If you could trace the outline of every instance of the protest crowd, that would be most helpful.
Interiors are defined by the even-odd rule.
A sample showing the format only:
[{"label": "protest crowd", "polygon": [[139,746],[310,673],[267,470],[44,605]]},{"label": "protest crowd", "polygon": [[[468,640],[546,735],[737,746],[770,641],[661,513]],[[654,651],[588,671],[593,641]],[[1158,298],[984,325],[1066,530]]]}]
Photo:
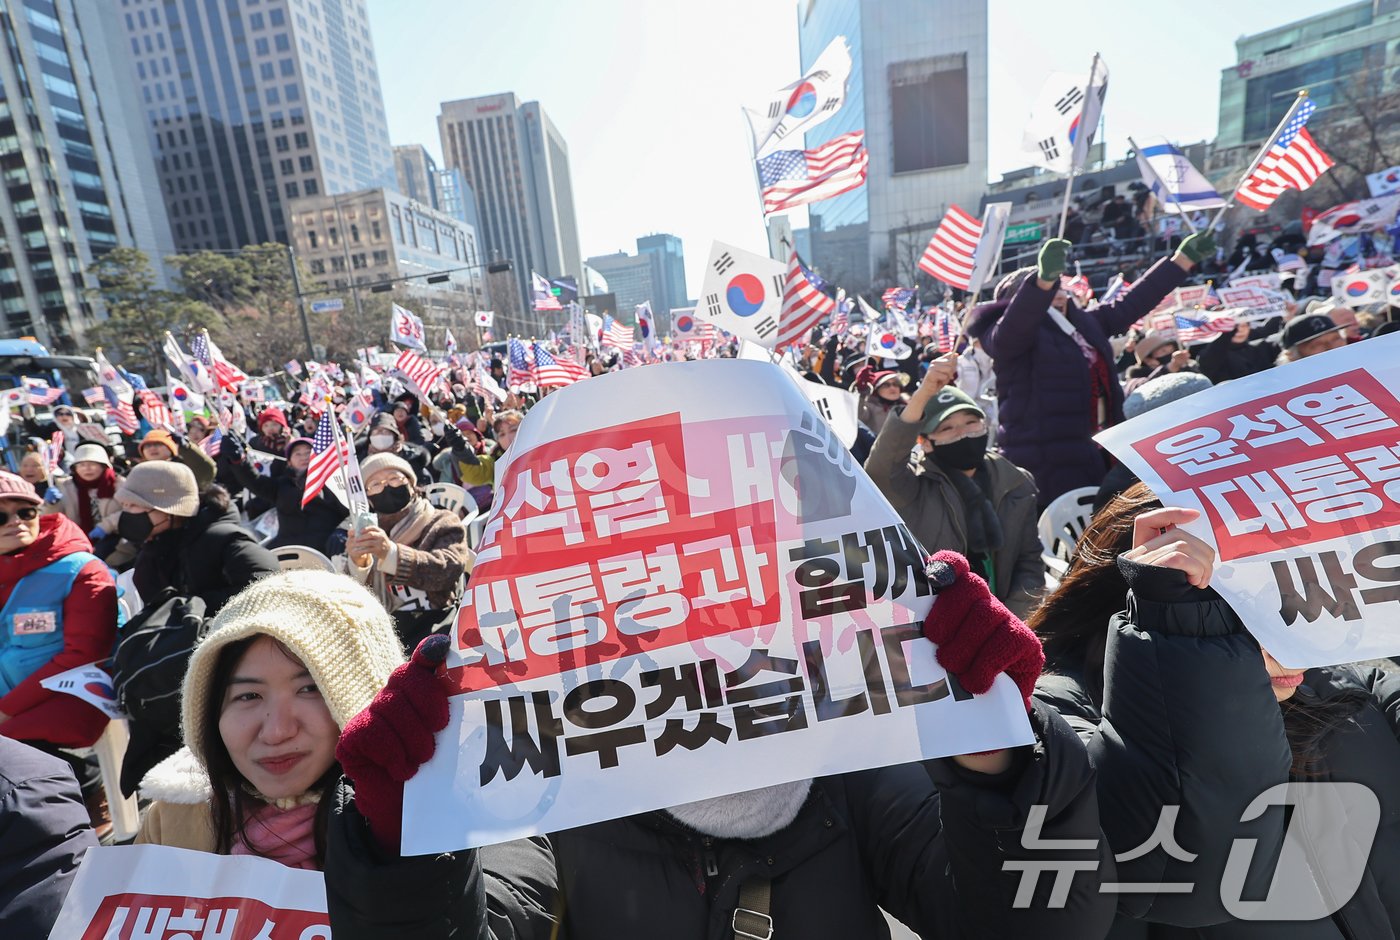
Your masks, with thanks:
[{"label": "protest crowd", "polygon": [[[25,389],[6,400],[26,444],[0,479],[0,937],[47,937],[90,855],[159,845],[217,857],[262,859],[324,879],[325,917],[335,938],[844,938],[889,936],[886,914],[922,937],[1381,938],[1400,936],[1400,674],[1371,663],[1286,667],[1298,657],[1263,646],[1251,614],[1224,594],[1229,542],[1102,438],[1194,411],[1177,403],[1234,388],[1249,401],[1329,377],[1307,370],[1345,355],[1394,360],[1399,276],[1377,231],[1350,240],[1352,264],[1303,238],[1228,244],[1213,221],[1159,241],[1161,257],[1097,290],[1074,267],[1094,228],[1129,237],[1138,217],[1117,200],[1040,245],[1033,264],[989,275],[923,304],[916,289],[891,288],[874,307],[827,284],[797,260],[773,262],[804,305],[783,308],[775,341],[698,314],[667,339],[574,309],[564,333],[431,353],[411,312],[395,307],[392,352],[366,347],[355,362],[292,362],[277,376],[251,376],[209,344],[168,337],[165,387],[97,357],[98,389]],[[568,423],[570,403],[622,381],[647,382],[662,415],[682,408],[665,388],[720,361],[757,360],[795,405],[785,416],[818,444],[785,452],[781,471],[799,482],[793,606],[848,613],[875,596],[923,598],[914,622],[865,661],[903,664],[893,708],[880,675],[855,699],[835,694],[814,639],[798,646],[814,724],[1000,694],[1023,737],[1011,746],[964,739],[928,759],[873,760],[799,778],[767,765],[759,788],[715,783],[705,796],[549,829],[500,804],[497,836],[416,853],[434,830],[455,832],[454,805],[417,797],[454,748],[485,739],[496,766],[470,767],[458,790],[531,781],[549,761],[522,726],[563,727],[537,680],[547,651],[557,672],[579,666],[567,638],[521,659],[476,663],[466,638],[488,635],[485,607],[541,571],[564,571],[593,546],[512,552],[509,518],[555,505],[567,517],[638,452],[615,442],[588,477],[565,460],[525,462],[585,431]],[[765,649],[682,681],[659,667],[641,680],[698,710],[717,703],[722,678],[734,727],[669,724],[654,750],[702,761],[709,746],[807,725],[806,712],[745,703],[736,686],[786,661]],[[1313,914],[1255,920],[1228,899],[1267,895],[1274,866],[1295,849],[1290,820],[1307,816],[1313,848],[1359,866],[1345,892],[1315,863],[1298,890],[1333,902]],[[598,672],[563,695],[565,768],[583,752],[606,771],[632,740],[607,717],[628,693],[616,674]],[[832,467],[894,512],[839,548],[816,536]],[[1312,816],[1257,802],[1272,787],[1318,780],[1363,786],[1380,804],[1362,839],[1345,800]],[[130,936],[295,936],[217,931],[213,914],[174,907]],[[1249,433],[1288,437],[1300,415],[1277,406],[1250,418]],[[482,674],[535,695],[459,703]],[[656,459],[651,483],[664,492],[703,470]],[[911,647],[930,649],[947,680],[916,685]],[[666,577],[650,543],[636,541],[639,586]],[[1332,282],[1366,275],[1382,288],[1360,303]],[[1397,480],[1395,450],[1372,461],[1381,482]],[[729,631],[768,624],[722,607]],[[893,566],[862,565],[880,537]],[[1327,489],[1333,510],[1364,485]],[[645,628],[618,647],[645,657]],[[119,805],[138,808],[137,828],[122,824]],[[1328,486],[1317,467],[1296,488]],[[1367,578],[1395,582],[1374,559]],[[489,730],[462,716],[495,715]]]}]

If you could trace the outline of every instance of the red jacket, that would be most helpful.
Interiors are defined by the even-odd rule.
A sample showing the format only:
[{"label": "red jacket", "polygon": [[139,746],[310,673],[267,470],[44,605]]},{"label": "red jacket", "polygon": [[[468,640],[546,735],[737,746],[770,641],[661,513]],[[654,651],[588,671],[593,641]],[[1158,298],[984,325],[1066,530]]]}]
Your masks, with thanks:
[{"label": "red jacket", "polygon": [[[0,712],[10,717],[0,724],[0,734],[20,740],[37,740],[64,747],[87,747],[95,742],[107,725],[105,713],[69,694],[42,689],[40,680],[109,657],[115,644],[117,605],[116,587],[107,565],[95,558],[80,569],[63,604],[63,649],[0,699]],[[91,544],[80,528],[64,515],[54,514],[40,517],[38,539],[28,547],[0,557],[0,608],[7,602],[20,578],[74,552],[91,552]]]}]

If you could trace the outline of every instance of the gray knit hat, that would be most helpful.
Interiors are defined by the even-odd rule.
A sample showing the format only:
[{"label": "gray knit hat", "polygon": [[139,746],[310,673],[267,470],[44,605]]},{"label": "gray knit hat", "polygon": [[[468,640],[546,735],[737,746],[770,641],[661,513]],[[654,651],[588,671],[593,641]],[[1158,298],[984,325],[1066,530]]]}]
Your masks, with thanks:
[{"label": "gray knit hat", "polygon": [[1123,407],[1125,418],[1131,419],[1194,393],[1213,386],[1212,382],[1205,376],[1195,372],[1179,372],[1163,375],[1144,383],[1126,397]]},{"label": "gray knit hat", "polygon": [[151,461],[136,465],[117,489],[115,495],[116,500],[137,503],[179,517],[192,517],[197,514],[199,502],[197,485],[193,472],[184,464],[173,461]]},{"label": "gray knit hat", "polygon": [[408,462],[395,454],[387,452],[381,452],[369,456],[361,462],[361,475],[367,481],[373,474],[386,469],[393,469],[400,472],[416,485],[418,478],[416,473]]}]

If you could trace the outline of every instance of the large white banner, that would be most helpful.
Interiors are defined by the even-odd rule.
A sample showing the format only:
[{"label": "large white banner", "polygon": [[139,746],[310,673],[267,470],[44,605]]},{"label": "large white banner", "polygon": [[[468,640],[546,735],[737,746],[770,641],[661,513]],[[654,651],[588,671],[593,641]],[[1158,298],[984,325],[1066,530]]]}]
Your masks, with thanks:
[{"label": "large white banner", "polygon": [[1400,590],[1400,412],[1400,337],[1393,334],[1317,355],[1192,395],[1101,433],[1097,439],[1143,480],[1167,505],[1199,510],[1202,518],[1185,528],[1213,544],[1219,560],[1212,586],[1231,604],[1250,630],[1282,665],[1297,668],[1352,662],[1400,653],[1400,620],[1394,613]]},{"label": "large white banner", "polygon": [[93,848],[85,854],[50,937],[54,940],[197,940],[331,940],[322,873],[291,868],[268,859],[251,856],[226,856],[162,846],[143,845]]},{"label": "large white banner", "polygon": [[508,453],[447,661],[458,690],[434,758],[406,785],[404,853],[455,851],[798,779],[1026,743],[1032,738],[1020,695],[1004,675],[986,696],[972,697],[945,676],[920,628],[932,602],[920,545],[793,382],[771,363],[720,359],[625,370],[562,389],[532,408]]}]

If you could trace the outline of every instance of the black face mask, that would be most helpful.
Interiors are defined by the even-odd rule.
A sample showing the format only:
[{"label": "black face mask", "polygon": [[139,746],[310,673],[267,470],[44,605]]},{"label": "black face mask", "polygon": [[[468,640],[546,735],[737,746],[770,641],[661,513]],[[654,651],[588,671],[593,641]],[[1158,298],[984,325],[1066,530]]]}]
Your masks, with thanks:
[{"label": "black face mask", "polygon": [[932,457],[941,468],[951,471],[964,471],[976,469],[985,457],[988,440],[988,434],[972,437],[966,437],[954,442],[942,445],[934,444],[932,450]]},{"label": "black face mask", "polygon": [[154,525],[148,513],[143,512],[135,513],[124,511],[120,513],[117,529],[119,535],[128,541],[138,545],[144,543],[150,536]]},{"label": "black face mask", "polygon": [[406,484],[387,486],[377,494],[369,496],[368,500],[371,508],[377,513],[385,515],[391,515],[405,509],[412,500],[412,493],[410,487]]}]

